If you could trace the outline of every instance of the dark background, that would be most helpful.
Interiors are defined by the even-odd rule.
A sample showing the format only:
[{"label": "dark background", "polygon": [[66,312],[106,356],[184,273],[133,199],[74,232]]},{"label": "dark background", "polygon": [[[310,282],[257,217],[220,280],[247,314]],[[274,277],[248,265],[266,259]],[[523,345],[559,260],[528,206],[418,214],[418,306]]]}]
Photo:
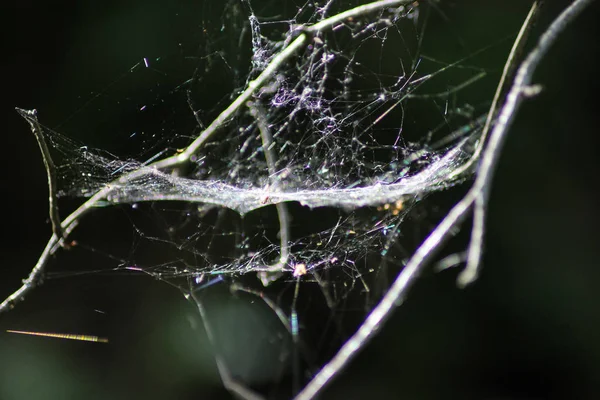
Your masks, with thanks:
[{"label": "dark background", "polygon": [[[597,398],[600,393],[600,305],[598,160],[597,73],[600,6],[596,3],[566,31],[540,66],[534,80],[545,88],[541,94],[524,105],[509,136],[492,192],[483,272],[476,284],[463,291],[455,287],[456,271],[426,276],[376,338],[328,388],[323,398],[509,398],[520,399]],[[1,110],[3,122],[2,174],[3,230],[0,287],[1,299],[16,289],[36,261],[49,236],[46,178],[36,144],[26,123],[13,111],[13,107],[38,108],[42,122],[84,143],[130,156],[140,143],[121,141],[97,115],[119,122],[118,116],[102,115],[92,93],[118,87],[113,97],[144,84],[121,78],[144,57],[169,57],[205,45],[202,27],[214,38],[219,26],[220,5],[210,2],[52,2],[23,1],[2,4],[2,75],[4,79]],[[210,398],[224,396],[203,331],[190,329],[189,316],[197,313],[176,289],[145,277],[108,273],[49,280],[9,313],[0,315],[0,399],[133,398]],[[527,11],[528,1],[448,1],[439,7],[468,48],[476,49],[516,32]],[[26,337],[1,333],[7,329],[84,333],[111,337],[110,345]],[[85,220],[86,232],[97,240],[117,241],[121,213],[107,213]],[[78,263],[102,263],[106,260],[89,253],[84,257],[61,255],[51,267],[76,270]],[[569,1],[547,1],[532,37],[536,37]],[[486,68],[499,69],[506,51],[481,62],[498,63]],[[219,110],[224,100],[207,98],[205,108]],[[226,92],[228,86],[215,78],[214,91]],[[163,83],[182,81],[175,71]],[[457,198],[464,187],[452,191]],[[452,242],[453,249],[467,244]]]}]

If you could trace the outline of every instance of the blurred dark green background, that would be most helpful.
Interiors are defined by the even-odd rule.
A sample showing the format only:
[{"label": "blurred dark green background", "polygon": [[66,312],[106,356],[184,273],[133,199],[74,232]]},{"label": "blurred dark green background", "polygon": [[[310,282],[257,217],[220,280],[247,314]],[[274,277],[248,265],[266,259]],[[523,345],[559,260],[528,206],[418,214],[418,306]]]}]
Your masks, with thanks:
[{"label": "blurred dark green background", "polygon": [[[455,287],[456,270],[425,276],[373,342],[327,390],[322,398],[487,399],[596,399],[600,394],[600,255],[598,175],[600,171],[598,117],[599,6],[597,1],[559,40],[534,77],[545,90],[523,106],[508,139],[491,196],[483,273],[475,285],[463,291]],[[48,238],[46,177],[34,137],[12,108],[38,108],[42,123],[82,142],[129,157],[143,151],[144,138],[127,138],[138,120],[130,115],[114,115],[99,92],[111,91],[109,100],[122,99],[126,109],[172,95],[169,90],[189,77],[195,63],[186,64],[185,57],[234,47],[240,35],[218,1],[68,2],[22,1],[2,4],[2,120],[6,121],[1,155],[3,218],[0,298],[14,291],[35,263]],[[174,288],[149,278],[106,273],[49,280],[10,313],[0,315],[0,399],[106,399],[225,398],[203,330],[189,328],[197,312]],[[456,46],[436,50],[444,60],[455,60],[488,44],[502,43],[476,61],[493,75],[499,72],[510,44],[500,41],[517,32],[529,6],[530,1],[456,1],[440,1],[443,18],[432,10],[426,46],[435,46],[435,36],[454,32]],[[216,73],[204,85],[207,95],[197,106],[206,110],[205,122],[228,102],[226,95],[245,78]],[[81,226],[90,237],[118,246],[118,231],[129,225],[120,212],[102,211],[100,217],[86,219]],[[109,336],[111,344],[101,345],[3,334],[6,329],[72,332]],[[99,268],[107,259],[88,254],[60,255],[52,267],[65,271],[85,263],[86,269]],[[173,68],[162,75],[128,77],[131,68],[145,57]],[[532,41],[569,1],[547,1],[532,36]],[[252,2],[257,14],[278,15],[266,7],[281,7],[281,15],[291,15],[292,2]],[[478,86],[474,102],[490,98],[495,82],[491,78]],[[176,121],[187,110],[158,109],[156,121]],[[223,303],[216,315],[239,321],[245,312]],[[457,199],[466,187],[458,187],[439,197],[438,216],[447,208],[448,198]],[[231,329],[261,336],[260,329],[232,325]],[[466,233],[448,245],[454,250],[464,248]],[[163,132],[186,128],[167,125]]]}]

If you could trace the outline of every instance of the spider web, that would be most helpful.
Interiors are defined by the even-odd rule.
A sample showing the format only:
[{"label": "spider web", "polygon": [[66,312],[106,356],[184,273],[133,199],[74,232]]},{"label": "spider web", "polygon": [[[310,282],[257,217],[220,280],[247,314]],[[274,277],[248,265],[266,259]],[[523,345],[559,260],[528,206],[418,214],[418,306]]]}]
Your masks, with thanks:
[{"label": "spider web", "polygon": [[[429,6],[410,1],[346,19],[319,33],[307,33],[307,45],[281,65],[251,97],[218,127],[218,131],[194,153],[187,165],[159,170],[151,163],[184,150],[228,104],[236,99],[306,28],[360,4],[354,1],[311,3],[270,12],[274,5],[228,2],[219,23],[229,35],[237,34],[235,45],[222,43],[216,27],[205,21],[206,41],[195,56],[186,56],[182,69],[192,71],[171,90],[153,92],[139,109],[130,138],[135,144],[143,130],[142,152],[126,158],[79,144],[53,129],[42,129],[58,163],[59,196],[63,197],[89,197],[110,186],[109,194],[95,207],[122,205],[135,234],[123,255],[78,236],[81,248],[105,254],[116,263],[115,270],[146,273],[174,286],[197,305],[215,351],[233,381],[271,397],[294,395],[338,348],[386,290],[387,285],[420,241],[410,239],[428,212],[427,195],[455,186],[470,176],[467,164],[477,144],[489,103],[464,95],[486,75],[486,70],[475,66],[476,52],[468,52],[463,59],[440,61],[426,49]],[[204,304],[224,304],[232,299],[210,303],[209,298],[223,296],[223,291],[245,303],[261,299],[257,318],[270,345],[258,359],[252,359],[239,344],[227,340],[228,323]],[[133,77],[143,80],[148,69],[168,70],[172,60],[143,60],[132,69]],[[211,76],[215,76],[230,93],[217,100]],[[236,315],[239,324],[259,324]],[[182,73],[172,72],[175,82]]]}]

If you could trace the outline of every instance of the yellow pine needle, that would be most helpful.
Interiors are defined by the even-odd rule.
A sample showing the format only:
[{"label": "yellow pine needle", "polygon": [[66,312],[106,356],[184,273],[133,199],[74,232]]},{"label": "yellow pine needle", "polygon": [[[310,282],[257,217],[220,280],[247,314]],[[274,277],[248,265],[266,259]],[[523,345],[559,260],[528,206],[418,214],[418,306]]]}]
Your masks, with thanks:
[{"label": "yellow pine needle", "polygon": [[35,332],[12,330],[8,330],[5,332],[13,333],[29,335],[56,338],[72,340],[85,341],[103,343],[108,343],[108,338],[104,338],[96,336],[85,335],[67,334],[53,333]]}]

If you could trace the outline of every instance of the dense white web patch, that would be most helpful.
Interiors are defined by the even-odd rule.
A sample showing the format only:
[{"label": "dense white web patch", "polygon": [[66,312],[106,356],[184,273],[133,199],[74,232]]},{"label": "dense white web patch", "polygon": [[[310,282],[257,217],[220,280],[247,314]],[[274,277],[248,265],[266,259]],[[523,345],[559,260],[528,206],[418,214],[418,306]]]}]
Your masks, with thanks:
[{"label": "dense white web patch", "polygon": [[[296,265],[306,265],[308,271],[316,271],[333,265],[352,266],[351,280],[362,275],[354,264],[367,258],[370,249],[385,255],[393,242],[400,223],[409,209],[428,193],[447,188],[468,177],[469,169],[463,170],[475,148],[483,120],[474,118],[471,104],[456,102],[457,91],[484,76],[484,72],[462,60],[445,66],[419,58],[422,30],[417,3],[399,2],[392,8],[381,8],[333,23],[330,30],[310,32],[311,24],[299,24],[303,19],[313,23],[326,19],[331,3],[320,9],[307,2],[291,19],[261,22],[248,2],[238,18],[247,18],[252,48],[250,68],[245,85],[250,86],[299,35],[305,32],[309,43],[297,55],[286,60],[248,100],[219,125],[215,136],[190,157],[191,162],[184,174],[177,168],[159,169],[152,163],[176,149],[168,147],[142,162],[131,159],[123,161],[108,153],[78,145],[56,132],[45,129],[48,140],[63,161],[58,167],[61,196],[92,196],[102,191],[103,195],[94,206],[171,200],[199,204],[198,216],[203,214],[209,205],[235,210],[241,216],[263,207],[277,204],[280,217],[279,242],[266,230],[251,241],[243,231],[218,232],[210,229],[201,220],[196,224],[204,236],[235,236],[228,263],[211,261],[211,241],[203,248],[204,239],[159,238],[137,231],[148,240],[172,243],[177,248],[193,249],[194,267],[148,266],[146,270],[169,275],[188,271],[192,274],[236,274],[277,269],[297,273]],[[379,207],[380,211],[369,217],[342,214],[337,219],[344,222],[307,236],[299,236],[288,222],[282,223],[289,211],[280,208],[287,202],[297,202],[310,208],[333,207],[348,213],[364,207]],[[427,111],[428,124],[404,123],[412,108],[418,110],[424,107]],[[261,31],[272,26],[288,26],[282,40],[270,39]],[[188,103],[193,104],[195,95],[193,78],[178,88],[187,91]],[[407,205],[391,211],[383,206],[398,203]],[[444,90],[432,93],[437,78]],[[446,76],[461,67],[459,78]],[[208,123],[197,120],[200,130]],[[133,258],[127,264],[139,264]],[[266,147],[264,134],[270,139]]]},{"label": "dense white web patch", "polygon": [[[481,123],[469,125],[472,112],[466,118],[460,108],[448,109],[452,89],[438,96],[419,92],[419,88],[446,70],[421,75],[412,53],[418,53],[417,8],[416,4],[400,7],[375,19],[370,15],[340,23],[331,32],[315,35],[303,54],[293,59],[276,72],[269,83],[257,91],[252,101],[264,111],[258,116],[274,137],[269,150],[275,154],[272,174],[269,170],[252,104],[241,108],[221,126],[217,138],[193,156],[194,172],[183,177],[147,165],[164,155],[166,151],[151,157],[143,163],[135,160],[120,161],[113,156],[86,147],[77,147],[55,132],[46,132],[54,148],[63,153],[67,162],[58,167],[62,195],[89,196],[110,184],[109,202],[120,203],[160,200],[174,200],[214,204],[235,210],[243,214],[263,206],[288,201],[297,201],[310,207],[332,206],[350,209],[388,203],[404,196],[422,194],[451,186],[460,178],[455,172],[471,155]],[[261,35],[261,24],[253,13],[249,15],[253,48],[250,77],[256,76],[289,41],[271,42]],[[436,107],[443,107],[436,120],[408,134],[415,140],[405,139],[404,112],[410,103],[429,102]],[[297,16],[289,21],[289,38],[298,30]],[[473,69],[464,81],[481,77],[481,70]],[[410,35],[414,36],[414,49],[405,42]],[[137,170],[134,180],[126,174]],[[326,11],[319,8],[313,18]],[[448,127],[457,131],[448,133]]]}]

